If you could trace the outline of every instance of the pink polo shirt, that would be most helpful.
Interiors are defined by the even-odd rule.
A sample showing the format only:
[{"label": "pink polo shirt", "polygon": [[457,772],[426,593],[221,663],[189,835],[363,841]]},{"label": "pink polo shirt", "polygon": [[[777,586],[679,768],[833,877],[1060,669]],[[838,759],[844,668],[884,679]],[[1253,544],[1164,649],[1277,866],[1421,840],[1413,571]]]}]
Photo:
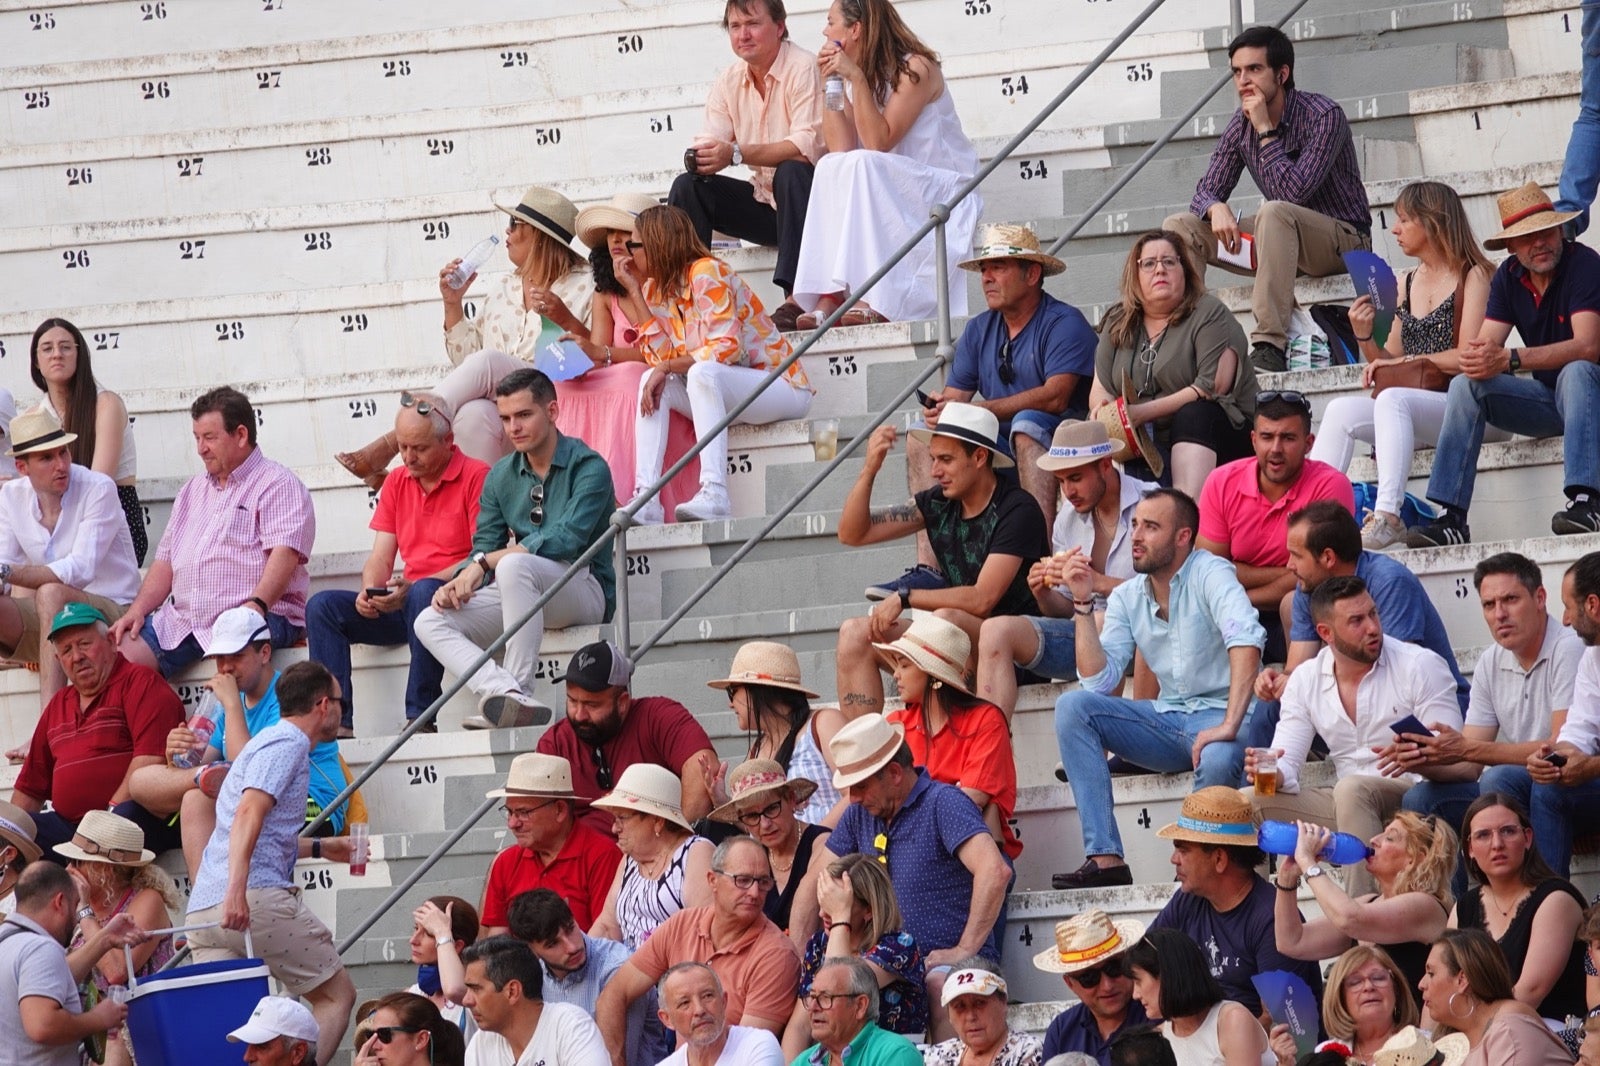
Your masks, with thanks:
[{"label": "pink polo shirt", "polygon": [[[701,136],[743,144],[767,144],[786,139],[794,143],[804,160],[814,164],[827,150],[821,134],[823,86],[815,55],[790,41],[784,41],[761,89],[754,84],[748,63],[740,59],[721,72],[713,83],[706,107]],[[775,167],[749,167],[755,201],[775,207],[772,184]]]},{"label": "pink polo shirt", "polygon": [[1199,536],[1223,546],[1222,554],[1233,562],[1249,566],[1284,567],[1288,562],[1286,532],[1289,515],[1319,499],[1336,499],[1354,514],[1353,489],[1346,475],[1324,462],[1307,459],[1296,482],[1276,501],[1269,501],[1260,492],[1256,459],[1252,456],[1217,467],[1205,482],[1199,502],[1200,520]]},{"label": "pink polo shirt", "polygon": [[374,531],[395,534],[404,567],[404,578],[410,582],[429,577],[461,562],[469,556],[479,511],[482,486],[489,470],[488,465],[461,452],[459,448],[452,445],[452,456],[433,492],[424,492],[419,481],[401,465],[388,473],[369,527]]}]

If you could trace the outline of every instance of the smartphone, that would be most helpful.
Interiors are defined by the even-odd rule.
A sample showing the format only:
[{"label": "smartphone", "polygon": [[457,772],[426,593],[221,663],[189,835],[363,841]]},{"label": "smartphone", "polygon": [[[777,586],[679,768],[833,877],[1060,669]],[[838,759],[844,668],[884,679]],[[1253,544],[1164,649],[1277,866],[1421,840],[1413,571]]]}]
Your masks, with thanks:
[{"label": "smartphone", "polygon": [[1545,761],[1554,766],[1559,767],[1563,767],[1567,764],[1568,760],[1567,756],[1560,752],[1552,752],[1545,757]]},{"label": "smartphone", "polygon": [[937,406],[939,401],[935,399],[919,388],[915,392],[916,397],[921,405],[926,409],[931,409]]},{"label": "smartphone", "polygon": [[1409,714],[1403,718],[1391,724],[1390,728],[1398,736],[1404,734],[1427,736],[1434,735],[1432,730],[1428,728],[1414,715]]},{"label": "smartphone", "polygon": [[391,590],[386,587],[367,587],[365,592],[369,599],[374,599],[383,597],[388,595]]}]

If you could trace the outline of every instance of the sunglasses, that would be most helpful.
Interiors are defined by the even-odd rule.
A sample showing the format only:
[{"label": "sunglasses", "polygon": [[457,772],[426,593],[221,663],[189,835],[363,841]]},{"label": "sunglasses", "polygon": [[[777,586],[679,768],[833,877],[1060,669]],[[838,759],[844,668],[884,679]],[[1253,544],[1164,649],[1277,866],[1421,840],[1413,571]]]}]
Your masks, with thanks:
[{"label": "sunglasses", "polygon": [[1013,384],[1017,378],[1012,359],[1011,340],[1009,336],[1002,344],[999,350],[998,374],[1002,382],[1007,385]]},{"label": "sunglasses", "polygon": [[592,749],[593,756],[596,764],[596,783],[603,791],[610,791],[614,786],[613,775],[604,752],[597,746]]},{"label": "sunglasses", "polygon": [[536,526],[541,526],[544,516],[545,487],[543,483],[536,483],[529,492],[529,499],[531,504],[530,521]]},{"label": "sunglasses", "polygon": [[409,391],[402,391],[400,399],[401,408],[414,408],[419,415],[427,416],[437,410],[437,406],[429,401],[418,397]]},{"label": "sunglasses", "polygon": [[415,1027],[391,1026],[383,1026],[371,1029],[371,1036],[376,1038],[379,1043],[386,1045],[390,1044],[398,1034],[414,1034],[424,1031]]},{"label": "sunglasses", "polygon": [[1269,390],[1260,392],[1256,396],[1257,405],[1281,402],[1287,403],[1297,407],[1308,413],[1311,411],[1311,403],[1304,393],[1293,390]]},{"label": "sunglasses", "polygon": [[1076,983],[1087,989],[1093,989],[1099,985],[1103,977],[1118,978],[1126,976],[1126,971],[1119,960],[1114,960],[1099,966],[1075,972],[1069,975]]},{"label": "sunglasses", "polygon": [[636,252],[644,248],[643,242],[629,240],[624,243],[624,248],[630,253]]}]

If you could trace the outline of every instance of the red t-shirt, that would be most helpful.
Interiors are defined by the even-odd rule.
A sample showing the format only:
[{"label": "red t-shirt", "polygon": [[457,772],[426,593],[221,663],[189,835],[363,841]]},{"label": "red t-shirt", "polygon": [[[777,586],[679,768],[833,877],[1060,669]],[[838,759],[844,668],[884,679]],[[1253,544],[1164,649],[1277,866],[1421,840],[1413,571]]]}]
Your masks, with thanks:
[{"label": "red t-shirt", "polygon": [[42,801],[50,800],[64,819],[76,824],[89,809],[106,809],[135,756],[165,757],[167,734],[184,723],[183,705],[172,688],[156,671],[130,662],[118,654],[112,673],[86,715],[81,715],[79,693],[70,684],[58,692],[44,709],[33,734],[29,752],[15,784],[17,790]]},{"label": "red t-shirt", "polygon": [[1225,547],[1224,558],[1246,566],[1283,567],[1288,565],[1286,534],[1289,515],[1320,499],[1334,499],[1354,513],[1353,488],[1348,478],[1336,468],[1316,460],[1306,459],[1299,477],[1277,501],[1270,501],[1260,493],[1256,458],[1250,457],[1219,466],[1208,476],[1198,502],[1201,518],[1198,536]]},{"label": "red t-shirt", "polygon": [[406,581],[414,581],[432,576],[463,561],[470,555],[480,504],[480,495],[490,467],[453,447],[453,455],[434,491],[424,494],[420,483],[402,465],[388,473],[368,528],[396,535]]},{"label": "red t-shirt", "polygon": [[[600,747],[614,784],[629,765],[657,764],[681,776],[684,765],[696,753],[713,748],[708,734],[681,703],[666,697],[635,697],[618,735]],[[578,739],[568,718],[561,718],[541,736],[535,748],[540,753],[560,755],[570,762],[575,793],[587,800],[597,799],[610,790],[600,787],[594,747]],[[609,835],[614,820],[607,811],[585,807],[582,817],[594,828]]]},{"label": "red t-shirt", "polygon": [[989,795],[1001,814],[1003,851],[1015,861],[1023,849],[1012,822],[1017,798],[1017,781],[1012,740],[1003,714],[995,705],[986,703],[961,713],[930,738],[925,734],[919,705],[909,705],[886,716],[891,723],[902,724],[915,764],[924,767],[933,780],[961,788],[973,788]]},{"label": "red t-shirt", "polygon": [[485,927],[504,927],[508,925],[508,907],[511,899],[520,893],[543,887],[553,890],[568,904],[580,929],[587,931],[602,911],[617,868],[621,860],[621,853],[611,835],[598,833],[580,819],[549,866],[541,865],[533,849],[515,846],[501,852],[492,863],[486,885],[479,919]]}]

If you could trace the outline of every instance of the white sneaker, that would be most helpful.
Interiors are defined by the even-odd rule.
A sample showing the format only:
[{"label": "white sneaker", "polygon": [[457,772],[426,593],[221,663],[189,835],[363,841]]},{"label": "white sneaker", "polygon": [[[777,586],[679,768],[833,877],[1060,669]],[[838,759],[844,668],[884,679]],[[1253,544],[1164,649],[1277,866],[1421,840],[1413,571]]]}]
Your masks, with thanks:
[{"label": "white sneaker", "polygon": [[661,525],[665,523],[664,509],[659,494],[637,510],[632,519],[634,525]]},{"label": "white sneaker", "polygon": [[[487,724],[488,728],[521,728],[548,724],[554,716],[550,708],[532,697],[514,693],[482,696],[478,702],[479,716],[473,716]],[[470,718],[463,721],[464,728],[481,729],[486,727]]]},{"label": "white sneaker", "polygon": [[1387,517],[1375,509],[1369,515],[1361,530],[1363,549],[1374,551],[1385,551],[1397,546],[1403,546],[1405,542],[1406,530],[1399,520]]},{"label": "white sneaker", "polygon": [[676,520],[680,522],[689,521],[706,521],[729,518],[731,514],[731,506],[726,489],[716,485],[703,485],[694,497],[676,508]]}]

